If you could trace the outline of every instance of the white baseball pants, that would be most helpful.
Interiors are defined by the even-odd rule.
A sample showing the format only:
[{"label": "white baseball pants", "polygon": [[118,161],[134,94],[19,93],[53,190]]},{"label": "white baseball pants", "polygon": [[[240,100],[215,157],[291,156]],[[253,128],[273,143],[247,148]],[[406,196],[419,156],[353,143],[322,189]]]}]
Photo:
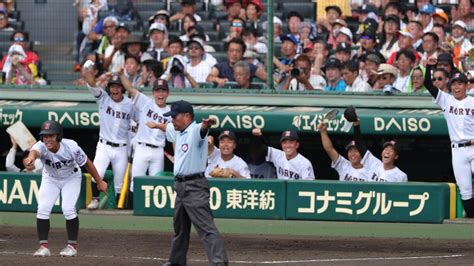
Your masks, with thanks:
[{"label": "white baseball pants", "polygon": [[455,176],[456,182],[460,190],[461,198],[463,200],[468,200],[472,198],[473,191],[472,188],[472,174],[474,171],[474,146],[467,146],[469,147],[452,148],[452,164]]},{"label": "white baseball pants", "polygon": [[133,177],[138,176],[146,176],[148,171],[148,175],[152,176],[159,172],[164,170],[164,150],[162,147],[156,148],[146,146],[143,144],[137,144],[135,150],[134,155],[131,173],[132,177],[130,185],[130,189],[133,193]]},{"label": "white baseball pants", "polygon": [[[99,142],[97,144],[95,157],[93,162],[100,176],[103,178],[107,169],[110,163],[112,165],[112,169],[114,177],[114,184],[115,194],[120,193],[122,186],[124,177],[128,163],[127,146],[115,147]],[[95,183],[94,179],[91,180]]]},{"label": "white baseball pants", "polygon": [[61,194],[62,202],[61,206],[62,208],[63,214],[66,220],[70,220],[77,217],[77,212],[75,207],[81,190],[81,181],[82,175],[68,177],[64,179],[60,179],[43,176],[39,190],[38,203],[37,218],[42,219],[49,219],[52,209],[60,194]]}]

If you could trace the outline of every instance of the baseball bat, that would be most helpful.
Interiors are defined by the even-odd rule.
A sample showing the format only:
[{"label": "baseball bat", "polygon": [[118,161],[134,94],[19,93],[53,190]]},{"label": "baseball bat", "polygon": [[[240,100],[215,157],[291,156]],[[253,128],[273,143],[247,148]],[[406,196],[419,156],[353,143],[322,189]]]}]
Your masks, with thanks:
[{"label": "baseball bat", "polygon": [[120,197],[118,201],[117,208],[122,209],[124,208],[125,201],[127,193],[128,193],[130,169],[131,167],[131,163],[129,160],[127,167],[124,178],[123,183],[121,190]]}]

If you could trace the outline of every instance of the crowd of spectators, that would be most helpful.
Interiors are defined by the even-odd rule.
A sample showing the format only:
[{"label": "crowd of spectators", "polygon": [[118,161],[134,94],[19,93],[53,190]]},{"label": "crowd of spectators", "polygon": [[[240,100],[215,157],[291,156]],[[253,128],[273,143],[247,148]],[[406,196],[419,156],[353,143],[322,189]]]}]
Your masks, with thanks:
[{"label": "crowd of spectators", "polygon": [[46,85],[46,81],[41,72],[41,62],[36,52],[32,50],[32,43],[30,40],[28,32],[23,30],[24,24],[19,18],[19,12],[15,10],[15,2],[12,0],[0,0],[0,45],[1,43],[0,54],[1,58],[0,65],[0,84],[29,85]]},{"label": "crowd of spectators", "polygon": [[[436,70],[445,78],[436,84],[449,91],[449,85],[445,82],[456,72],[464,72],[474,80],[474,70],[473,46],[471,42],[474,9],[470,0],[459,0],[457,5],[440,4],[435,6],[431,0],[418,0],[413,4],[402,1],[346,1],[351,3],[352,13],[346,16],[339,5],[325,4],[325,17],[303,17],[301,10],[285,10],[273,18],[274,42],[273,74],[274,90],[306,90],[362,92],[383,91],[390,94],[400,92],[407,93],[426,92],[421,78],[424,74],[427,60],[435,56],[439,62]],[[145,34],[130,28],[126,22],[140,16],[132,4],[121,15],[113,11],[110,16],[100,17],[101,10],[107,10],[111,6],[104,0],[94,0],[89,3],[84,14],[78,46],[78,64],[88,58],[96,61],[98,75],[124,66],[132,82],[139,87],[149,85],[149,77],[143,74],[146,61],[152,60],[156,76],[167,79],[174,88],[190,88],[205,87],[258,89],[267,81],[266,60],[269,42],[265,33],[270,24],[262,14],[267,10],[262,0],[237,0],[213,1],[206,7],[212,15],[203,19],[199,14],[199,8],[205,8],[194,0],[181,0],[179,7],[174,10],[156,10],[144,25]],[[278,5],[274,5],[277,13]]]}]

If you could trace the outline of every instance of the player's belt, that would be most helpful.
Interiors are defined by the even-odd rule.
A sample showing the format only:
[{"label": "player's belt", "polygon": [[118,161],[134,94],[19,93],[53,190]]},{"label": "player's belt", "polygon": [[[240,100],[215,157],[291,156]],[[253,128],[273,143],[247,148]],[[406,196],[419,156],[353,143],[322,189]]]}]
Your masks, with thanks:
[{"label": "player's belt", "polygon": [[185,175],[179,175],[175,176],[175,180],[179,182],[184,182],[196,179],[203,178],[205,177],[204,173],[197,173],[199,174]]},{"label": "player's belt", "polygon": [[158,148],[160,147],[155,145],[142,142],[138,142],[139,145],[144,145],[148,147],[154,148]]},{"label": "player's belt", "polygon": [[99,142],[103,143],[112,147],[120,147],[127,146],[127,144],[120,144],[107,141],[103,139],[99,139]]},{"label": "player's belt", "polygon": [[469,142],[461,143],[452,143],[451,146],[453,148],[458,148],[467,147],[472,145],[470,140]]}]

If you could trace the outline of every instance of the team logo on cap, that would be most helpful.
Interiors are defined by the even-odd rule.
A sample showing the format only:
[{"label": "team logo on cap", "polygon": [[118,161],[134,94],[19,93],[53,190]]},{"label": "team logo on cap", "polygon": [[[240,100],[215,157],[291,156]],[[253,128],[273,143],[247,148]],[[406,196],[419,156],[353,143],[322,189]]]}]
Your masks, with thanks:
[{"label": "team logo on cap", "polygon": [[189,147],[188,148],[188,144],[182,144],[181,149],[183,152],[187,152]]},{"label": "team logo on cap", "polygon": [[223,133],[223,135],[229,135],[230,134],[229,130],[225,130]]},{"label": "team logo on cap", "polygon": [[290,137],[291,133],[291,131],[285,131],[284,133],[284,137]]},{"label": "team logo on cap", "polygon": [[44,126],[44,129],[49,129],[51,124],[50,123],[46,123]]}]

